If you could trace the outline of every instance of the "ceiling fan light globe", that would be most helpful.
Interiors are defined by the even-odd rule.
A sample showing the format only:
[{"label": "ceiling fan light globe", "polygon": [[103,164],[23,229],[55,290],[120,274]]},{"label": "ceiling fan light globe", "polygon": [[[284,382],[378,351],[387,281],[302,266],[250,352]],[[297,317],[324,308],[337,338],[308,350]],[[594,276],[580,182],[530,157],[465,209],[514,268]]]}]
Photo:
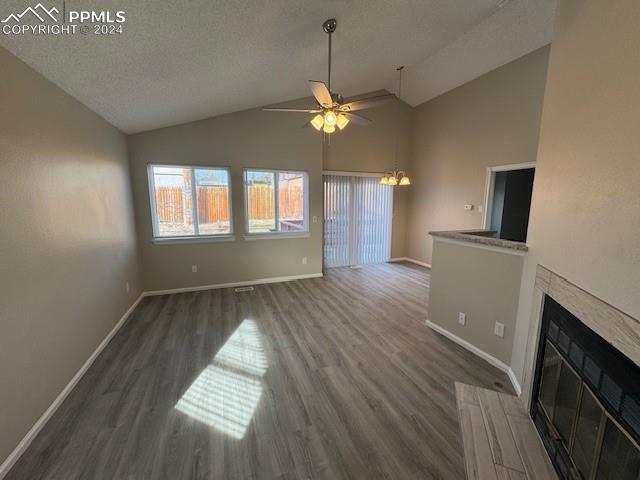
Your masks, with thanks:
[{"label": "ceiling fan light globe", "polygon": [[343,130],[349,122],[349,120],[344,114],[340,113],[337,117],[336,122],[337,127],[341,130]]},{"label": "ceiling fan light globe", "polygon": [[324,132],[329,134],[335,132],[335,127],[334,125],[330,125],[325,122],[324,125],[323,130]]},{"label": "ceiling fan light globe", "polygon": [[401,186],[411,185],[410,179],[408,176],[404,176],[400,179],[399,184]]},{"label": "ceiling fan light globe", "polygon": [[337,115],[332,111],[330,110],[325,113],[324,117],[324,121],[326,125],[333,127],[336,125],[337,119]]},{"label": "ceiling fan light globe", "polygon": [[324,123],[324,119],[322,115],[318,114],[310,121],[310,122],[313,127],[318,131],[322,128]]}]

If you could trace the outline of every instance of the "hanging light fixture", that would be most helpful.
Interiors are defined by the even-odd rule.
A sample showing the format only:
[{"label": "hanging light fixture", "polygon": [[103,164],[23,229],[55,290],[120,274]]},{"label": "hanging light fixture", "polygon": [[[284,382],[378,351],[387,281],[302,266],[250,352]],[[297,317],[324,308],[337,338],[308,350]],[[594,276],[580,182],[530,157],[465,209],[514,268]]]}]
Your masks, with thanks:
[{"label": "hanging light fixture", "polygon": [[332,66],[332,36],[337,27],[337,19],[331,18],[322,23],[323,30],[328,36],[328,45],[327,82],[313,80],[309,80],[309,85],[316,104],[309,108],[265,107],[262,111],[301,113],[314,116],[309,121],[316,130],[329,134],[335,132],[336,128],[342,131],[349,124],[364,126],[371,124],[371,120],[357,113],[362,110],[370,109],[378,106],[385,102],[395,98],[395,94],[389,93],[345,100],[342,95],[332,90],[331,78]]},{"label": "hanging light fixture", "polygon": [[[406,186],[411,184],[410,178],[405,171],[393,169],[395,170],[386,172],[379,182],[381,185],[400,186]],[[402,71],[405,66],[401,66],[396,69],[399,73],[398,90],[397,96],[400,101],[401,99]],[[399,139],[399,127],[396,128],[395,151],[395,164],[397,165],[398,161]]]},{"label": "hanging light fixture", "polygon": [[406,186],[411,184],[410,179],[407,175],[405,171],[401,170],[400,171],[394,170],[395,171],[386,172],[381,178],[379,183],[382,185],[399,186]]}]

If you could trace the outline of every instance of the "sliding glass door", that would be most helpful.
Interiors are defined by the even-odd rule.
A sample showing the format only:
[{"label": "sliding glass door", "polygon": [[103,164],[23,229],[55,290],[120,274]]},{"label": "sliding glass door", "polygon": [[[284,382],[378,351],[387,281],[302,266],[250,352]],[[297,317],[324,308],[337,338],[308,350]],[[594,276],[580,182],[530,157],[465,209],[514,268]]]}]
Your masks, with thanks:
[{"label": "sliding glass door", "polygon": [[356,176],[342,175],[324,175],[324,267],[333,267],[377,263],[390,260],[393,204],[393,187],[379,185],[379,177]]}]

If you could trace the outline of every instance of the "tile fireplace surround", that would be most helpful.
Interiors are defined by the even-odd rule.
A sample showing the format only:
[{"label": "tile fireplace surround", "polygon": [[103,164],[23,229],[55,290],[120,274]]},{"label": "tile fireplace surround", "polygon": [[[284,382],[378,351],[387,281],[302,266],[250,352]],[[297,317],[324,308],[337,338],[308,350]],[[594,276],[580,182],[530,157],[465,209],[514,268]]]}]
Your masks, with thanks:
[{"label": "tile fireplace surround", "polygon": [[[638,424],[640,412],[640,391],[637,386],[640,362],[640,322],[591,295],[558,275],[539,265],[537,269],[534,298],[526,354],[526,366],[522,400],[529,409],[561,478],[611,478],[618,467],[626,469],[621,478],[639,478],[640,447]],[[630,422],[624,427],[616,421]]]},{"label": "tile fireplace surround", "polygon": [[535,371],[536,352],[540,331],[544,296],[548,295],[579,319],[588,327],[611,344],[636,364],[640,366],[640,321],[622,312],[578,287],[545,267],[538,265],[536,275],[534,295],[525,361],[525,373],[522,398],[526,403],[526,407],[530,408],[531,394]]}]

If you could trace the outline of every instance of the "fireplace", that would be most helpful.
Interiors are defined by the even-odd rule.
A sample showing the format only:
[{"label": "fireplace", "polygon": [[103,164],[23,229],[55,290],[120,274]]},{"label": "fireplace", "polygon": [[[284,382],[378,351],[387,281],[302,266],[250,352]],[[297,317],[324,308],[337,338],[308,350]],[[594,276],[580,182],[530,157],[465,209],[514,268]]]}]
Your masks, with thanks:
[{"label": "fireplace", "polygon": [[532,392],[531,415],[559,477],[563,479],[591,479],[640,480],[640,370],[638,366],[549,296],[544,295],[542,319]]}]

